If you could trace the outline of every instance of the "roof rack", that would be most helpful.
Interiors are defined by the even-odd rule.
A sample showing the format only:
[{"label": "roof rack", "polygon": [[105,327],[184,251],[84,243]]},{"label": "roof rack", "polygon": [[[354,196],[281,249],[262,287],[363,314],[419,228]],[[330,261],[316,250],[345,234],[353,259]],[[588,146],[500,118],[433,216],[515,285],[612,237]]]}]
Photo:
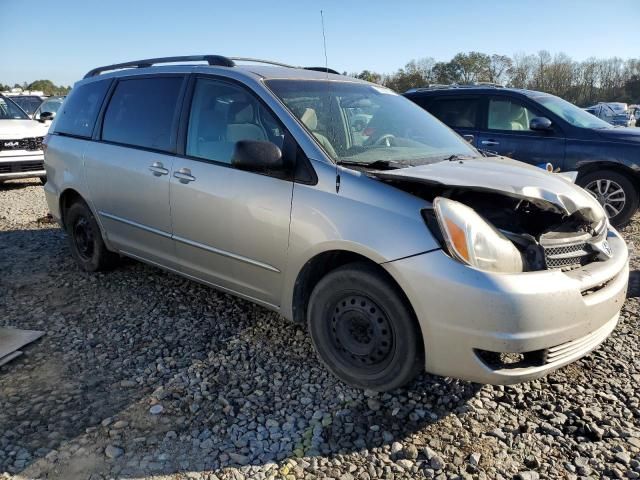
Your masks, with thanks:
[{"label": "roof rack", "polygon": [[147,68],[158,64],[184,62],[205,61],[211,66],[236,67],[236,61],[258,63],[283,67],[288,68],[301,68],[309,70],[325,72],[335,74],[340,73],[330,68],[322,67],[298,67],[291,65],[273,61],[247,57],[227,57],[219,55],[193,55],[191,56],[184,56],[164,57],[140,60],[98,67],[91,70],[83,77],[86,78],[97,76],[104,72],[130,68]]},{"label": "roof rack", "polygon": [[410,93],[428,90],[448,89],[479,88],[504,88],[506,87],[502,84],[490,82],[474,82],[467,84],[459,84],[455,83],[451,84],[430,84],[424,87],[413,88],[406,91],[405,93]]},{"label": "roof rack", "polygon": [[258,63],[283,67],[288,68],[296,68],[308,70],[312,71],[316,71],[329,73],[341,75],[338,71],[327,67],[302,67],[273,61],[254,58],[248,57],[229,57],[230,60],[235,61],[245,62]]},{"label": "roof rack", "polygon": [[192,56],[184,56],[166,57],[147,59],[134,61],[94,68],[87,73],[84,78],[94,77],[104,72],[128,68],[143,68],[150,67],[157,64],[164,63],[171,63],[195,61],[205,61],[210,65],[233,67],[235,64],[232,59],[218,55],[194,55]]}]

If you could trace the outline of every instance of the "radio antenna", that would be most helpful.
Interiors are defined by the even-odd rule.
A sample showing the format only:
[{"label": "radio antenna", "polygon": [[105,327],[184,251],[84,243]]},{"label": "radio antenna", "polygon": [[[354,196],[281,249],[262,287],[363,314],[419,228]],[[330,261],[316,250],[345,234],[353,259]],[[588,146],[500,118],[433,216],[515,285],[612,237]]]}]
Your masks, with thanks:
[{"label": "radio antenna", "polygon": [[324,21],[323,10],[320,10],[321,18],[321,23],[323,39],[323,43],[325,62],[325,72],[327,76],[327,80],[328,78],[328,59],[327,54],[326,39]]}]

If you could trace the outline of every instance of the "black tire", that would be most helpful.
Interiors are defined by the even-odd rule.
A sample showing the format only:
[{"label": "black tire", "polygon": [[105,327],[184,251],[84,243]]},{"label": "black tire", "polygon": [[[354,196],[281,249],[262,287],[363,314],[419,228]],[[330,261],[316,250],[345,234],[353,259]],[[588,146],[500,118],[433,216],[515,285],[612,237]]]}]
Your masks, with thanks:
[{"label": "black tire", "polygon": [[42,185],[45,185],[47,181],[47,177],[46,175],[44,176],[39,177],[39,179]]},{"label": "black tire", "polygon": [[376,268],[363,263],[351,263],[329,273],[321,279],[312,292],[308,308],[308,325],[312,341],[320,359],[333,374],[350,386],[377,391],[389,391],[407,384],[424,368],[424,358],[422,337],[413,314],[405,299],[395,286]]},{"label": "black tire", "polygon": [[107,249],[102,238],[100,229],[89,207],[83,201],[77,201],[71,205],[65,213],[65,225],[71,251],[74,258],[80,268],[88,272],[93,272],[107,270],[114,268],[117,264],[120,256],[112,252]]},{"label": "black tire", "polygon": [[[598,170],[582,175],[578,177],[577,184],[589,191],[603,205],[608,216],[611,224],[616,227],[623,227],[628,223],[638,208],[639,202],[639,195],[638,190],[633,180],[628,176],[613,170]],[[598,195],[598,185],[607,185],[606,182],[610,182],[609,193],[616,191],[618,186],[624,193],[624,204],[619,201],[607,199],[606,195]],[[611,195],[612,199],[622,198],[620,195],[617,196]],[[604,204],[609,202],[609,206]],[[615,210],[619,211],[615,214]]]}]

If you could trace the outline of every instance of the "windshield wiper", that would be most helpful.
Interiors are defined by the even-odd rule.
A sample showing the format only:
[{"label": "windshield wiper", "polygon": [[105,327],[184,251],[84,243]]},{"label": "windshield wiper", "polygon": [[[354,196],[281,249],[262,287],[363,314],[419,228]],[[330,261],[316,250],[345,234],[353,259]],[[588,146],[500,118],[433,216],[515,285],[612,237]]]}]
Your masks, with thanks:
[{"label": "windshield wiper", "polygon": [[341,160],[338,164],[344,165],[348,165],[357,166],[375,169],[397,169],[409,166],[399,162],[391,160],[377,160],[373,162],[368,163],[353,161],[349,161]]},{"label": "windshield wiper", "polygon": [[453,154],[443,159],[445,161],[452,161],[467,160],[477,158],[469,155],[465,155]]}]

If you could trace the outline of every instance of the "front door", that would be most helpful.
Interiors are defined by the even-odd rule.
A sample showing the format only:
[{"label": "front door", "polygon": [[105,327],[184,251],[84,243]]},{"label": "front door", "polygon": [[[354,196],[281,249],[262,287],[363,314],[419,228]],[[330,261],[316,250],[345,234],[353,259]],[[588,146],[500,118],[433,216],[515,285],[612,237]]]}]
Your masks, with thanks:
[{"label": "front door", "polygon": [[230,162],[236,142],[242,140],[269,141],[282,148],[285,132],[281,124],[251,92],[236,84],[204,77],[195,80],[186,134],[184,158],[176,158],[171,175],[171,210],[176,251],[184,273],[212,284],[274,306],[279,306],[284,268],[286,263],[293,184],[290,180],[235,169]]},{"label": "front door", "polygon": [[564,168],[565,146],[565,140],[564,136],[558,127],[553,125],[553,131],[535,131],[530,129],[529,125],[532,118],[545,115],[538,112],[533,106],[527,105],[517,99],[501,96],[493,96],[488,99],[487,113],[485,127],[478,134],[477,147],[484,150],[495,152],[501,155],[534,165],[550,163],[555,167]]},{"label": "front door", "polygon": [[176,269],[175,252],[171,235],[172,231],[169,200],[170,173],[173,166],[180,98],[185,76],[175,76],[123,79],[118,82],[104,114],[100,142],[88,142],[84,160],[87,181],[93,203],[111,243],[124,253]]}]

